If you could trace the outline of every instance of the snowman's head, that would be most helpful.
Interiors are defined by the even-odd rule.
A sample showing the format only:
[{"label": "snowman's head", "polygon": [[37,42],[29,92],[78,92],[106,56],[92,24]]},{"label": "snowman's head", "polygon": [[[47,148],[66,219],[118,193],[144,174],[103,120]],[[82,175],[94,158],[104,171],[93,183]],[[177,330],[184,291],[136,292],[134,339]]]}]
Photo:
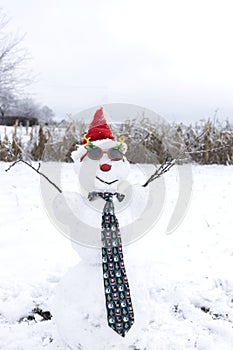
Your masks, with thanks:
[{"label": "snowman's head", "polygon": [[83,144],[78,146],[77,150],[72,152],[71,156],[73,160],[79,164],[79,168],[85,181],[89,183],[95,189],[101,189],[110,190],[116,186],[120,181],[127,178],[129,171],[129,163],[125,155],[127,150],[127,146],[122,138],[118,141],[115,140],[109,127],[103,115],[103,110],[101,107],[95,114],[92,122],[87,133],[84,137]]}]

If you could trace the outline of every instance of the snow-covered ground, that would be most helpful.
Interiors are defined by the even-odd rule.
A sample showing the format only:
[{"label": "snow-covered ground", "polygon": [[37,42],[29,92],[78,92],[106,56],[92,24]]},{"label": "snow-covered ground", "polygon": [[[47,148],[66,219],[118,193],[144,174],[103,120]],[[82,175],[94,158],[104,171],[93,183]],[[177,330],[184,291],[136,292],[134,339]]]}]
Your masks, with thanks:
[{"label": "snow-covered ground", "polygon": [[[153,318],[149,326],[145,331],[145,339],[138,339],[138,343],[127,349],[154,350],[181,350],[185,349],[214,350],[233,350],[233,344],[233,217],[232,212],[233,190],[233,166],[201,166],[193,165],[193,192],[189,209],[183,221],[173,234],[169,235],[164,234],[175,205],[177,194],[177,173],[175,168],[164,175],[166,184],[166,203],[161,217],[151,232],[131,246],[131,258],[135,258],[140,272],[140,262],[149,269],[142,272],[150,277],[150,293]],[[0,223],[1,230],[0,239],[0,349],[9,350],[67,350],[60,342],[53,318],[48,320],[52,302],[56,287],[63,275],[72,267],[79,263],[79,257],[72,249],[68,240],[57,231],[46,214],[40,197],[40,180],[37,174],[23,164],[17,165],[8,172],[4,171],[10,164],[0,163],[1,184],[0,195],[1,210]],[[66,189],[72,189],[73,173],[72,164],[65,164],[64,169],[67,174]],[[115,350],[122,350],[121,346]]]}]

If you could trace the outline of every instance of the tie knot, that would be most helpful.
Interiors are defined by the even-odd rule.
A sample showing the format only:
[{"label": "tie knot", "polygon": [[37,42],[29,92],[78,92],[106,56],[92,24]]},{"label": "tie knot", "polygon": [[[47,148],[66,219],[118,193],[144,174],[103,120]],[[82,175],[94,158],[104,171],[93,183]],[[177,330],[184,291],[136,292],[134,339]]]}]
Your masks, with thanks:
[{"label": "tie knot", "polygon": [[124,199],[125,195],[121,194],[117,192],[113,193],[109,192],[97,192],[93,191],[88,194],[88,199],[91,201],[95,198],[99,196],[100,197],[106,201],[108,202],[112,202],[113,200],[113,196],[115,195],[120,202]]},{"label": "tie knot", "polygon": [[99,196],[105,200],[105,201],[110,202],[113,200],[113,196],[114,194],[113,193],[105,192],[104,193],[100,193]]}]

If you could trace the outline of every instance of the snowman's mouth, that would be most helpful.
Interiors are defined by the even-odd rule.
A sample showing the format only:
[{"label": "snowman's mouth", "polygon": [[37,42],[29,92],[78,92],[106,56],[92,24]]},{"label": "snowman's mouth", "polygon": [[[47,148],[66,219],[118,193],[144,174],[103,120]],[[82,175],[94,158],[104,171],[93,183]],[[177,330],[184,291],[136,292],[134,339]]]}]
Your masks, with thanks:
[{"label": "snowman's mouth", "polygon": [[105,181],[100,178],[97,176],[96,177],[97,179],[103,183],[108,184],[106,185],[110,185],[120,180],[117,179],[110,182]]}]

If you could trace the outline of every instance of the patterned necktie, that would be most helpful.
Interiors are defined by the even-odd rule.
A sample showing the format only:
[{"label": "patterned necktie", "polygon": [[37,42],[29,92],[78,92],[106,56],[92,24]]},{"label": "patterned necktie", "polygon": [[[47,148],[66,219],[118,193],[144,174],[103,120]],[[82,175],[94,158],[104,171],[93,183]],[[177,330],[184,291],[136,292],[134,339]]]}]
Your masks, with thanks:
[{"label": "patterned necktie", "polygon": [[99,196],[106,201],[102,215],[102,229],[101,233],[102,247],[102,262],[104,286],[106,302],[107,316],[109,326],[120,335],[124,337],[134,323],[134,314],[131,299],[128,281],[124,264],[121,237],[118,220],[115,215],[113,200],[114,194],[120,202],[124,199],[124,195],[118,193],[100,192],[90,192],[88,198],[90,201]]}]

